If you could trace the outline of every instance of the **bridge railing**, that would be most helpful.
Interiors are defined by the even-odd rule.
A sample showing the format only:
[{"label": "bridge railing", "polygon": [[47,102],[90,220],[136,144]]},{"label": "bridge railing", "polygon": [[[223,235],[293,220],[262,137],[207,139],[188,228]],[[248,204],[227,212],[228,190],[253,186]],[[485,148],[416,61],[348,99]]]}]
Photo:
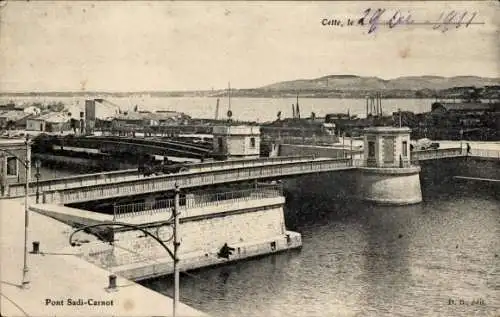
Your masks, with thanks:
[{"label": "bridge railing", "polygon": [[[131,143],[136,143],[146,145],[156,145],[168,147],[181,148],[192,150],[195,152],[208,153],[212,151],[211,147],[210,149],[205,147],[196,146],[195,144],[191,144],[186,142],[174,141],[170,140],[146,139],[134,138]],[[118,138],[114,138],[115,141],[126,141],[131,139]]]},{"label": "bridge railing", "polygon": [[274,164],[283,164],[296,162],[309,161],[313,160],[314,156],[311,155],[307,156],[292,156],[274,157],[254,159],[242,159],[221,161],[201,163],[193,164],[186,166],[188,169],[188,171],[205,171],[218,170],[222,168],[226,169],[230,169],[243,167],[263,165]]},{"label": "bridge railing", "polygon": [[176,183],[182,188],[189,188],[226,183],[260,179],[278,179],[284,176],[290,176],[310,173],[331,171],[341,169],[350,169],[354,167],[350,159],[324,159],[307,161],[289,162],[278,164],[269,164],[267,165],[257,164],[229,169],[221,169],[207,170],[200,172],[186,172],[175,174],[157,176],[127,181],[74,188],[58,191],[54,191],[44,192],[44,201],[47,203],[66,203],[132,195],[173,190]]},{"label": "bridge railing", "polygon": [[476,156],[488,158],[495,158],[500,159],[500,152],[499,150],[485,149],[471,149],[469,154],[468,155],[472,156]]},{"label": "bridge railing", "polygon": [[463,156],[465,155],[465,151],[463,149],[459,148],[449,148],[447,149],[424,150],[423,150],[411,152],[412,160],[416,160],[417,161],[422,160],[442,158],[457,157]]},{"label": "bridge railing", "polygon": [[[103,183],[128,179],[130,175],[137,175],[137,169],[126,169],[128,170],[111,171],[107,172],[86,174],[62,177],[58,178],[42,180],[39,181],[39,192],[54,190],[58,190],[78,186],[83,186]],[[11,197],[25,196],[25,183],[9,184],[8,195]],[[33,195],[36,193],[36,181],[32,179],[30,183],[30,194]]]},{"label": "bridge railing", "polygon": [[[70,188],[94,185],[121,181],[138,179],[144,176],[139,175],[137,169],[129,169],[123,170],[79,175],[43,180],[39,180],[39,189],[40,193],[47,191],[68,189]],[[314,156],[288,156],[284,157],[261,158],[257,160],[242,159],[223,161],[196,163],[186,165],[189,171],[202,171],[219,169],[224,168],[231,168],[260,165],[292,162],[312,160]],[[10,184],[7,193],[8,197],[19,197],[25,195],[25,183],[17,183],[15,184]],[[36,193],[36,183],[32,180],[30,187],[30,194],[33,195]]]},{"label": "bridge railing", "polygon": [[396,160],[396,165],[395,167],[393,163],[390,163],[393,165],[383,166],[376,166],[375,162],[368,162],[368,163],[363,159],[353,159],[353,166],[358,167],[367,167],[386,168],[390,168],[394,169],[399,167],[404,168],[413,166],[418,165],[418,161],[417,160],[413,160],[403,159],[402,161]]},{"label": "bridge railing", "polygon": [[[272,185],[269,186],[238,190],[219,193],[197,194],[189,194],[180,199],[180,208],[185,209],[219,205],[222,202],[234,202],[276,197],[282,195],[282,185]],[[114,215],[118,220],[119,218],[134,217],[144,215],[151,215],[163,212],[171,212],[174,206],[174,199],[164,199],[150,202],[126,204],[117,206],[114,206]]]}]

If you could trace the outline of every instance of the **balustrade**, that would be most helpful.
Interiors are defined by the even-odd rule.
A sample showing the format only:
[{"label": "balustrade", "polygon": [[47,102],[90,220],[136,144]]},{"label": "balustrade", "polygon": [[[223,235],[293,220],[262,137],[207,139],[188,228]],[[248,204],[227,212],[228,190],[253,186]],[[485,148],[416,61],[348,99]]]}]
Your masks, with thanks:
[{"label": "balustrade", "polygon": [[[274,185],[260,186],[256,188],[246,189],[220,193],[202,194],[195,194],[187,195],[181,199],[180,204],[181,209],[197,208],[202,207],[218,205],[222,202],[231,202],[255,200],[269,198],[278,197],[282,195],[282,186],[279,184]],[[174,205],[174,199],[163,199],[152,202],[126,204],[114,206],[114,211],[113,213],[116,218],[134,217],[142,215],[150,215],[163,212],[171,212]]]}]

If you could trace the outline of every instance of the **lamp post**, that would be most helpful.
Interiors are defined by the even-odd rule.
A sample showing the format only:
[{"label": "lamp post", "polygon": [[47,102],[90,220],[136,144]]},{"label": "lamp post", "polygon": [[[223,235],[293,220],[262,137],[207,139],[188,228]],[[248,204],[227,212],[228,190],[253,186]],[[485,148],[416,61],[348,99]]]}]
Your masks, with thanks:
[{"label": "lamp post", "polygon": [[180,245],[178,232],[179,224],[179,202],[180,190],[178,185],[176,182],[175,187],[174,210],[173,209],[174,215],[174,230],[173,234],[174,252],[173,262],[174,276],[174,290],[173,313],[173,317],[176,317],[176,313],[177,307],[179,303],[179,277],[178,262],[179,260],[177,254],[179,245]]},{"label": "lamp post", "polygon": [[36,202],[38,205],[39,201],[39,180],[41,175],[40,174],[41,161],[38,158],[35,162],[36,172],[35,176],[36,180]]},{"label": "lamp post", "polygon": [[26,183],[25,192],[24,207],[25,211],[24,232],[24,244],[23,267],[23,271],[22,288],[28,288],[29,284],[29,272],[27,260],[28,254],[27,255],[28,250],[27,246],[28,238],[29,216],[28,195],[29,197],[29,186],[31,174],[31,161],[30,163],[31,155],[31,149],[30,144],[29,135],[26,135],[25,143],[26,147],[25,171]]},{"label": "lamp post", "polygon": [[[179,260],[177,256],[178,247],[180,245],[178,232],[179,220],[179,192],[180,194],[179,186],[175,183],[175,188],[174,209],[171,218],[166,221],[166,224],[174,224],[172,236],[169,239],[163,240],[157,235],[152,233],[147,230],[136,225],[114,221],[108,222],[102,222],[98,224],[90,225],[81,227],[72,232],[69,238],[69,244],[73,246],[77,245],[72,241],[74,235],[78,232],[93,228],[102,227],[120,227],[131,228],[139,231],[152,238],[162,246],[167,252],[173,261],[174,273],[174,288],[173,309],[172,313],[173,317],[176,317],[179,300],[179,277],[178,264]],[[172,252],[165,243],[173,240],[174,251]],[[114,240],[113,236],[110,240]]]},{"label": "lamp post", "polygon": [[29,135],[26,135],[25,143],[26,158],[23,160],[13,153],[5,149],[0,149],[0,151],[4,152],[15,158],[19,162],[25,167],[25,175],[26,181],[25,185],[24,208],[24,239],[23,262],[23,266],[21,288],[25,289],[29,287],[29,282],[28,255],[28,249],[27,245],[28,239],[29,214],[29,210],[28,201],[30,180],[31,170],[31,149],[30,144]]}]

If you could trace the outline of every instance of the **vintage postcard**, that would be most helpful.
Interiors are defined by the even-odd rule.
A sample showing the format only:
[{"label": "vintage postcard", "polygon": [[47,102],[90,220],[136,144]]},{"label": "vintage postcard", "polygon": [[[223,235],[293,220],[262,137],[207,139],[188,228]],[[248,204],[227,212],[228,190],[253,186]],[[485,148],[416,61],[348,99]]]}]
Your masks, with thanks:
[{"label": "vintage postcard", "polygon": [[175,316],[248,317],[261,316],[375,317],[500,316],[500,1],[31,1],[1,0],[0,9],[0,316]]}]

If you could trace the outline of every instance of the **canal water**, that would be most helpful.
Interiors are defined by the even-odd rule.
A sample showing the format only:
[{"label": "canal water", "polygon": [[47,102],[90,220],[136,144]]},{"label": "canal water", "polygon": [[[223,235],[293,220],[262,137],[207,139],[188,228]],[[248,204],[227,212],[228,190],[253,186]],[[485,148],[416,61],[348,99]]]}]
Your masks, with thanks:
[{"label": "canal water", "polygon": [[[287,252],[240,263],[181,274],[181,301],[215,317],[296,316],[500,316],[500,205],[497,186],[457,183],[452,186],[426,189],[424,203],[412,206],[398,207],[377,206],[350,201],[338,202],[323,199],[295,198],[286,205],[287,226],[303,235],[303,248],[299,251]],[[147,287],[170,296],[173,290],[172,277],[143,282]]]}]

